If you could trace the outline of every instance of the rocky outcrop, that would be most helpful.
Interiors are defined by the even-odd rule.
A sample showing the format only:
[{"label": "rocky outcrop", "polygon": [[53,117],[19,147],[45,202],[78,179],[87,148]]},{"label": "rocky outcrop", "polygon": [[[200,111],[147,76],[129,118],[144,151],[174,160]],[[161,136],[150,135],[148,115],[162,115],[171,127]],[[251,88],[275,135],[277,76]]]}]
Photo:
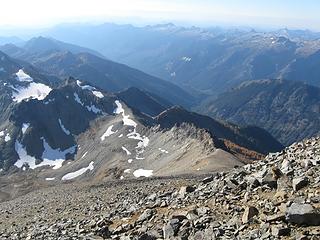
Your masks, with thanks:
[{"label": "rocky outcrop", "polygon": [[[203,179],[153,179],[141,181],[126,181],[97,186],[69,185],[61,186],[33,193],[10,202],[2,203],[0,207],[0,213],[6,221],[0,225],[0,235],[2,239],[19,239],[23,238],[36,239],[76,238],[97,239],[230,239],[278,239],[285,237],[300,239],[318,239],[320,235],[319,227],[320,149],[320,137],[294,144],[279,153],[269,154],[264,160],[228,171],[214,174]],[[33,220],[33,225],[28,224],[31,215]],[[308,177],[308,184],[303,184],[305,177]]]}]

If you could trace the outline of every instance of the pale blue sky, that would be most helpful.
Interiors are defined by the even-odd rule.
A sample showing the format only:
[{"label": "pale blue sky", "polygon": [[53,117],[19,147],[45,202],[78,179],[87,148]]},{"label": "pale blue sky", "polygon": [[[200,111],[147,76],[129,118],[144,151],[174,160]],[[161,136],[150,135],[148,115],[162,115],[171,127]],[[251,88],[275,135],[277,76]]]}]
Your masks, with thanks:
[{"label": "pale blue sky", "polygon": [[36,27],[56,24],[64,22],[90,22],[117,21],[122,22],[131,21],[135,23],[175,22],[198,25],[225,25],[284,28],[282,27],[318,30],[320,31],[320,0],[210,0],[27,0],[2,0],[1,5],[0,26],[17,26],[21,27],[30,26]]}]

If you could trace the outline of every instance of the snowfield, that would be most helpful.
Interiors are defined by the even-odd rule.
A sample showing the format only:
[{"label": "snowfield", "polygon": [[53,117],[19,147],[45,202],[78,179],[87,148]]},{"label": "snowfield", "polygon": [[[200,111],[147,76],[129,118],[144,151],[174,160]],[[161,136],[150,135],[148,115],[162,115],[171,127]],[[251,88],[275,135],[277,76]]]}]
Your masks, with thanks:
[{"label": "snowfield", "polygon": [[13,101],[20,102],[26,99],[30,99],[28,98],[42,100],[50,93],[52,89],[48,86],[44,84],[40,83],[31,82],[27,87],[20,86],[16,88],[12,86],[10,87],[14,90],[12,94]]},{"label": "snowfield", "polygon": [[16,79],[21,82],[25,82],[28,84],[25,86],[21,86],[14,88],[16,87],[10,86],[13,90],[12,96],[13,100],[13,101],[20,102],[23,100],[31,98],[34,99],[42,100],[49,94],[52,89],[48,86],[44,84],[40,83],[37,83],[33,82],[33,78],[31,77],[27,74],[21,69],[16,73],[17,78]]},{"label": "snowfield", "polygon": [[65,181],[66,180],[70,180],[75,178],[83,174],[89,170],[90,171],[92,171],[94,168],[93,164],[95,163],[92,160],[89,165],[87,166],[89,167],[85,167],[78,170],[74,172],[71,172],[63,176],[61,180]]},{"label": "snowfield", "polygon": [[15,78],[19,81],[24,82],[32,82],[33,80],[30,76],[23,71],[23,69],[20,69],[16,74],[17,78]]},{"label": "snowfield", "polygon": [[65,156],[67,153],[72,154],[74,154],[76,150],[76,146],[71,147],[63,151],[59,149],[52,149],[43,137],[42,138],[44,149],[42,156],[43,161],[36,165],[36,161],[35,157],[28,155],[27,152],[22,145],[18,140],[16,140],[15,145],[15,150],[18,154],[18,158],[17,162],[14,165],[21,169],[26,163],[29,167],[29,168],[33,169],[44,166],[50,166],[54,168],[52,169],[57,169],[61,168],[62,165],[65,160]]},{"label": "snowfield", "polygon": [[143,177],[149,177],[153,175],[153,170],[149,170],[140,169],[136,170],[133,172],[133,174],[136,178]]}]

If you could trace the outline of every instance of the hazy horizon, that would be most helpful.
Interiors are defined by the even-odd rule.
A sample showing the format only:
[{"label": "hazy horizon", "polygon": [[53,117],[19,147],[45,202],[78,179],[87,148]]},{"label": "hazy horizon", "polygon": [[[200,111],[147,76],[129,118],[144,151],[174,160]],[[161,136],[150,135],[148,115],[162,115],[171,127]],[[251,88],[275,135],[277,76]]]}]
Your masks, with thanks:
[{"label": "hazy horizon", "polygon": [[227,0],[222,2],[217,0],[189,0],[185,1],[179,0],[130,0],[120,0],[116,1],[110,0],[104,1],[100,0],[82,1],[69,0],[69,1],[56,0],[56,2],[35,0],[25,1],[12,0],[2,4],[2,13],[0,17],[0,27],[3,32],[8,29],[41,28],[45,28],[64,23],[79,23],[98,24],[106,22],[112,22],[121,24],[128,23],[136,25],[143,25],[172,22],[179,25],[189,26],[192,25],[203,27],[218,26],[226,27],[230,26],[269,29],[289,28],[290,29],[308,29],[314,31],[320,31],[320,18],[317,12],[320,7],[320,2],[313,0],[300,1],[296,0],[282,0],[281,2],[276,0],[263,1],[245,0],[240,1],[232,0]]}]

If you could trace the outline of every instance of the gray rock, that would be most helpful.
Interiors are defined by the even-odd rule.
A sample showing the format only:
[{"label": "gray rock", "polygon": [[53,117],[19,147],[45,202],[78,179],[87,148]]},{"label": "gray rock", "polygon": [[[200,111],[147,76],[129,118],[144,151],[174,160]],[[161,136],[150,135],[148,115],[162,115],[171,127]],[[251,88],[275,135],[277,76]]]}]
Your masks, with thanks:
[{"label": "gray rock", "polygon": [[184,186],[180,188],[179,195],[181,198],[184,198],[186,194],[186,193],[190,193],[194,191],[196,189],[192,186]]},{"label": "gray rock", "polygon": [[142,222],[149,219],[153,216],[153,210],[151,209],[146,209],[140,216],[139,215],[138,222]]},{"label": "gray rock", "polygon": [[291,231],[290,228],[287,227],[282,225],[275,225],[277,226],[272,226],[271,231],[272,235],[277,237],[281,236],[285,236],[289,235]]},{"label": "gray rock", "polygon": [[281,221],[285,220],[285,215],[284,213],[280,213],[278,214],[267,216],[266,221],[266,222]]},{"label": "gray rock", "polygon": [[308,185],[309,181],[307,177],[301,177],[297,178],[294,178],[292,181],[292,186],[295,192],[296,191],[297,191]]},{"label": "gray rock", "polygon": [[258,209],[252,206],[249,206],[248,208],[247,206],[242,217],[242,223],[245,224],[249,222],[253,217],[258,215],[259,212]]},{"label": "gray rock", "polygon": [[202,180],[202,183],[205,184],[213,181],[214,180],[213,176],[209,176],[211,177],[207,177]]},{"label": "gray rock", "polygon": [[170,238],[174,237],[175,233],[173,228],[171,224],[169,223],[168,223],[164,225],[163,228],[163,235],[164,239],[172,239]]},{"label": "gray rock", "polygon": [[303,204],[293,203],[287,210],[286,215],[286,219],[288,222],[300,225],[310,225],[319,226],[320,224],[320,211],[319,209],[315,209],[312,205],[308,204]]}]

